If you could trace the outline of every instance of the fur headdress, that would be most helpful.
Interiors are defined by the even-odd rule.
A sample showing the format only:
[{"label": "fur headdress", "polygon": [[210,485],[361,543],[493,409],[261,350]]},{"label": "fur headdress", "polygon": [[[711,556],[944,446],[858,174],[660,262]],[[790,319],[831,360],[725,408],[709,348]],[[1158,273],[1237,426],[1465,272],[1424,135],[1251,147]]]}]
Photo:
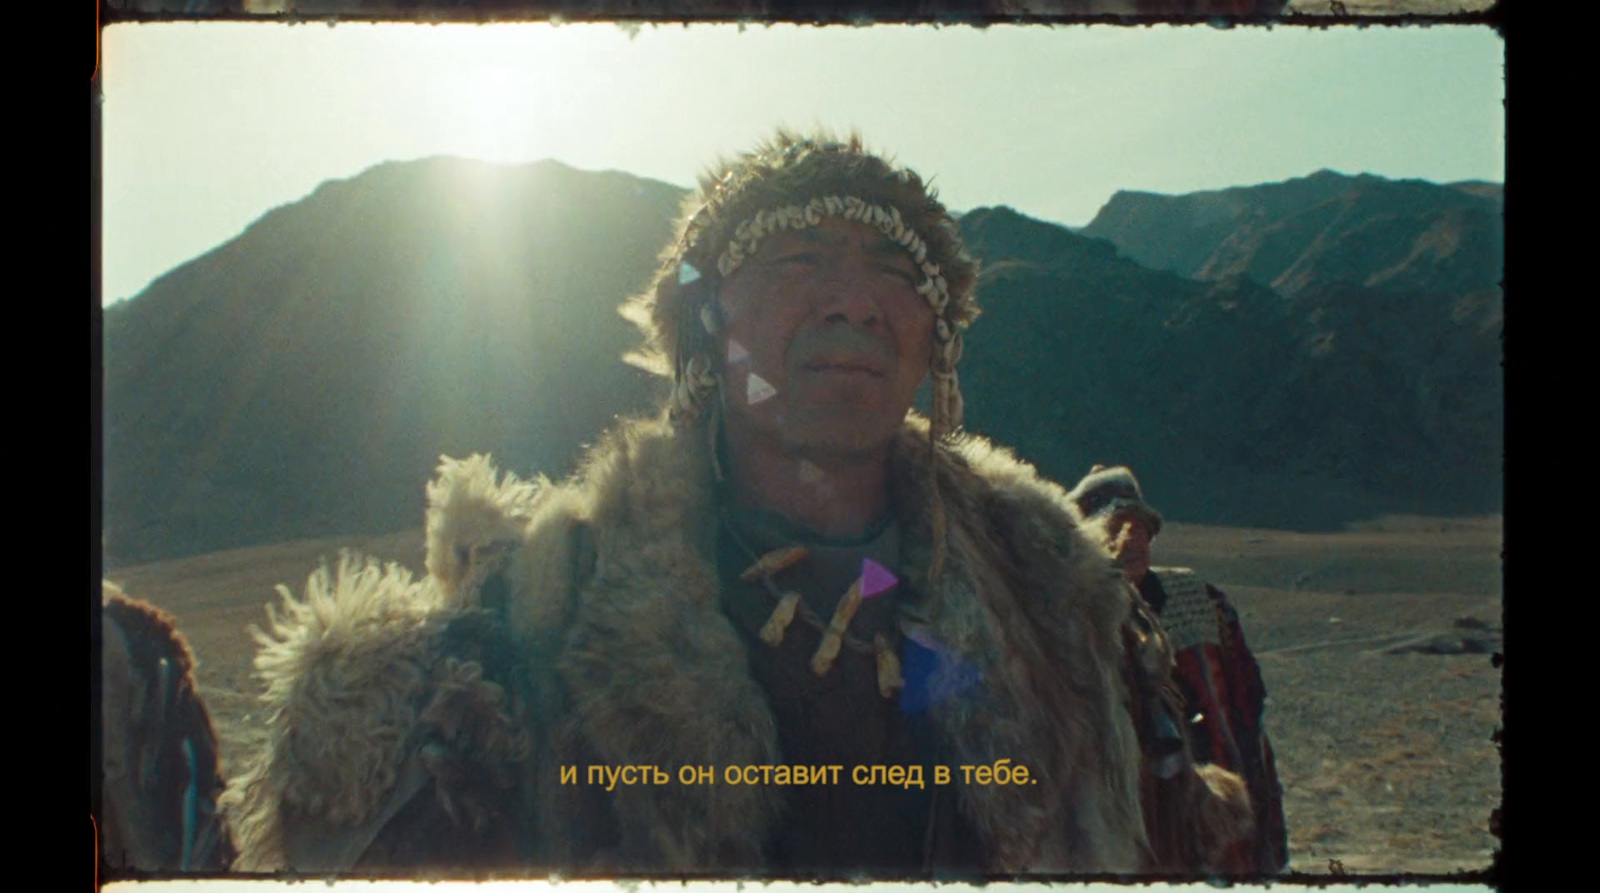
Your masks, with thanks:
[{"label": "fur headdress", "polygon": [[858,133],[842,141],[825,134],[807,137],[780,130],[774,139],[732,159],[722,161],[701,177],[700,189],[686,200],[674,242],[666,248],[651,286],[620,308],[623,315],[642,329],[647,340],[643,350],[627,355],[628,362],[674,380],[673,413],[677,418],[697,418],[715,386],[716,357],[708,334],[715,328],[712,302],[719,286],[753,252],[767,233],[818,225],[822,218],[836,216],[872,225],[904,245],[923,275],[918,287],[935,311],[932,420],[935,437],[955,430],[961,425],[962,405],[955,370],[961,352],[962,332],[979,313],[973,294],[979,264],[965,252],[955,221],[918,174],[866,149]]},{"label": "fur headdress", "polygon": [[1081,523],[1127,515],[1140,519],[1149,529],[1152,538],[1158,534],[1162,526],[1162,516],[1145,502],[1137,479],[1128,466],[1112,466],[1095,465],[1068,495]]}]

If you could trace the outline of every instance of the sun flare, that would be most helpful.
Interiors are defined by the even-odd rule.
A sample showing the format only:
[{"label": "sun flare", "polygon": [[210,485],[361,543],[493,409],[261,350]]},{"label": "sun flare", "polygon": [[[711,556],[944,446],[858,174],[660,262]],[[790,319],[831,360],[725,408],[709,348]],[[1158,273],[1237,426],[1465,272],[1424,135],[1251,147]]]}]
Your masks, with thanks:
[{"label": "sun flare", "polygon": [[527,140],[520,139],[537,115],[527,85],[526,75],[501,65],[489,64],[470,68],[446,80],[444,87],[446,93],[444,113],[438,121],[440,128],[449,134],[453,153],[489,161],[516,161]]},{"label": "sun flare", "polygon": [[494,26],[437,26],[443,33],[426,45],[434,70],[430,100],[434,124],[453,154],[499,162],[526,161],[538,156],[561,121],[569,116],[566,86],[573,82],[574,70],[568,66],[579,63],[583,54],[574,47],[585,35],[568,33],[556,35],[551,27],[540,25]]}]

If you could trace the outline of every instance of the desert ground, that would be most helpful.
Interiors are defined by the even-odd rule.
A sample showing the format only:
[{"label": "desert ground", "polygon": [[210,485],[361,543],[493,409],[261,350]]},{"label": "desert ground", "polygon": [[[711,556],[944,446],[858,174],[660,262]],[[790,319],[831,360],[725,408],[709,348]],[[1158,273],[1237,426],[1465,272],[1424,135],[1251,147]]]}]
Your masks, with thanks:
[{"label": "desert ground", "polygon": [[[1291,870],[1306,873],[1443,874],[1488,868],[1496,841],[1489,831],[1489,815],[1500,801],[1500,761],[1491,737],[1500,722],[1500,674],[1489,653],[1500,649],[1502,520],[1390,517],[1336,533],[1313,534],[1168,523],[1154,543],[1156,565],[1191,566],[1226,590],[1239,611],[1268,687],[1267,727],[1276,752],[1290,834]],[[109,571],[106,577],[174,614],[198,656],[200,686],[219,728],[225,773],[236,771],[243,746],[260,733],[249,626],[264,623],[278,583],[300,592],[311,569],[348,547],[422,571],[422,532],[415,530],[376,537],[332,538],[256,547]]]}]

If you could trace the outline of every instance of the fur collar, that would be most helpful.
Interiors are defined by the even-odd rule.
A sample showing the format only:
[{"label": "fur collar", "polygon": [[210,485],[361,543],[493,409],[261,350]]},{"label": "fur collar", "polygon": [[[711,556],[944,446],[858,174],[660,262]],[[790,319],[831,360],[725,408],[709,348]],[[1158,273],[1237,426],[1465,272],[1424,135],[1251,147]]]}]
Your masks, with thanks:
[{"label": "fur collar", "polygon": [[[911,417],[896,446],[891,487],[903,529],[902,568],[908,591],[918,594],[906,617],[976,666],[983,676],[980,693],[941,704],[933,716],[963,764],[1024,763],[1040,783],[1026,786],[961,786],[961,806],[989,845],[996,871],[1131,871],[1141,864],[1145,836],[1138,799],[1139,745],[1125,706],[1120,630],[1131,606],[1127,590],[1103,555],[1076,532],[1065,493],[1006,451],[972,436],[930,453],[925,419]],[[743,644],[720,609],[713,556],[715,527],[706,439],[654,420],[619,426],[593,453],[580,474],[549,506],[593,533],[596,567],[567,612],[550,610],[558,591],[518,603],[528,619],[570,618],[554,668],[571,696],[576,735],[592,744],[601,763],[720,767],[783,761],[765,696],[750,676]],[[752,861],[778,811],[780,788],[715,785],[703,787],[631,788],[618,801],[626,842],[676,868],[703,868],[723,858]],[[934,480],[948,520],[943,571],[936,580],[927,578],[932,552]],[[527,577],[557,578],[539,565],[570,560],[553,550],[523,549]],[[550,631],[524,621],[519,631],[525,640],[549,640]]]}]

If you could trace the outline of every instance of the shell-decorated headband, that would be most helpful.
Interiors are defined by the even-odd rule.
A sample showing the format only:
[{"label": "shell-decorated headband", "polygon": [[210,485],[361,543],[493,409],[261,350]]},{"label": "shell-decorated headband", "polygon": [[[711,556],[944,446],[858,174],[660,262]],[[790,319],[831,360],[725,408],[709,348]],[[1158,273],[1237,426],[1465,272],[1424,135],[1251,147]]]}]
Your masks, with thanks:
[{"label": "shell-decorated headband", "polygon": [[978,263],[966,254],[953,219],[915,173],[865,151],[858,135],[846,142],[800,138],[781,132],[776,141],[721,167],[723,176],[703,179],[700,195],[690,199],[678,238],[665,252],[653,288],[624,306],[623,314],[644,329],[655,353],[631,354],[628,361],[673,378],[672,411],[680,419],[697,419],[717,388],[716,362],[704,333],[715,334],[717,320],[710,304],[717,284],[728,279],[758,250],[761,240],[772,233],[814,227],[830,216],[871,225],[904,248],[923,275],[916,289],[934,310],[934,354],[930,367],[933,400],[930,423],[935,437],[960,428],[964,408],[955,368],[962,351],[962,331],[979,313],[972,296]]}]

